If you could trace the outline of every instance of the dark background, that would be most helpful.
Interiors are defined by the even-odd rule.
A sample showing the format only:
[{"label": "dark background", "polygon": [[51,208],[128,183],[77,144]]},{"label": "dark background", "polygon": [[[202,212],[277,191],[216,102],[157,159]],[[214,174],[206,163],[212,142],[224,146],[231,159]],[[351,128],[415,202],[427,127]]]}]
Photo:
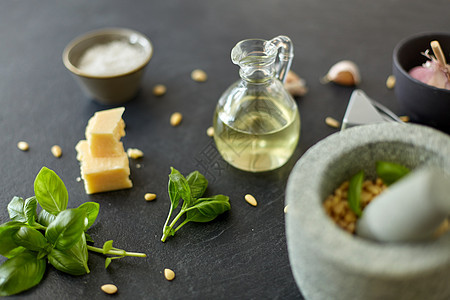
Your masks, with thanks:
[{"label": "dark background", "polygon": [[[89,257],[90,274],[76,277],[61,273],[50,267],[38,286],[15,297],[29,299],[108,298],[100,289],[101,284],[114,283],[120,289],[115,298],[128,299],[302,299],[289,266],[284,226],[284,188],[289,173],[295,163],[308,148],[337,130],[325,125],[324,120],[329,115],[341,121],[352,89],[318,82],[331,65],[342,59],[351,59],[359,65],[362,77],[361,88],[370,96],[401,115],[394,93],[385,86],[386,77],[391,74],[392,51],[398,41],[410,35],[426,31],[449,31],[449,0],[387,0],[371,1],[297,0],[203,1],[199,0],[135,1],[106,0],[92,1],[13,0],[0,2],[0,223],[8,221],[7,204],[13,196],[33,196],[33,180],[42,166],[50,167],[63,179],[69,191],[69,208],[87,201],[100,202],[100,216],[89,232],[99,248],[106,240],[113,239],[116,247],[148,254],[148,258],[125,258],[114,262],[105,271],[103,256],[91,253]],[[229,167],[218,155],[205,131],[211,125],[214,108],[221,93],[238,78],[238,68],[230,61],[230,51],[238,41],[249,38],[270,39],[281,34],[289,36],[294,42],[295,56],[292,69],[305,79],[310,91],[306,96],[297,99],[301,117],[301,135],[299,144],[292,158],[284,167],[269,173],[251,174]],[[82,183],[75,180],[80,174],[74,146],[83,137],[87,121],[96,111],[107,108],[86,98],[62,63],[61,57],[65,44],[84,32],[105,27],[126,27],[142,32],[150,38],[154,47],[154,54],[146,72],[138,97],[125,105],[126,136],[123,140],[125,148],[135,147],[144,151],[145,157],[138,161],[130,160],[131,174],[134,185],[133,189],[87,196]],[[185,174],[197,169],[209,179],[208,195],[222,193],[230,196],[232,209],[211,223],[187,225],[165,243],[160,242],[162,229],[168,210],[167,181],[171,165]],[[204,84],[190,80],[190,72],[197,68],[205,70],[210,78]],[[169,124],[169,116],[178,110],[185,116],[182,125],[173,129]],[[152,86],[158,83],[166,84],[168,93],[159,98],[152,95]],[[58,143],[64,150],[60,160],[51,156],[50,147]],[[161,275],[165,267],[176,272],[176,280],[169,282]],[[253,194],[260,204],[252,208],[242,197],[247,193]],[[16,145],[21,139],[31,144],[28,153],[18,150]],[[157,200],[147,203],[143,198],[146,192],[157,193]]]}]

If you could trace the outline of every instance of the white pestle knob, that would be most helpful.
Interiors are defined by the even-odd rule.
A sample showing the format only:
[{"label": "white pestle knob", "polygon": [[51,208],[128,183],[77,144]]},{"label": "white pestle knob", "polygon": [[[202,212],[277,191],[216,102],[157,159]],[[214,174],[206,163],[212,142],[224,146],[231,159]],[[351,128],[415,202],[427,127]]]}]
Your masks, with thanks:
[{"label": "white pestle knob", "polygon": [[359,236],[379,241],[388,242],[406,242],[424,240],[432,237],[434,232],[440,225],[450,214],[450,180],[449,176],[438,170],[433,168],[420,169],[411,173],[401,180],[392,185],[386,190],[372,201],[365,209],[362,216],[358,221],[356,231]]}]

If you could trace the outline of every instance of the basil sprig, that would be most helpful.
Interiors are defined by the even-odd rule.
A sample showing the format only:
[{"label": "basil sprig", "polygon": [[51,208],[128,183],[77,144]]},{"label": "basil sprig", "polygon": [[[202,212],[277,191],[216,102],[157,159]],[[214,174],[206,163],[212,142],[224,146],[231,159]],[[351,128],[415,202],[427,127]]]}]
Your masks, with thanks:
[{"label": "basil sprig", "polygon": [[[196,171],[189,174],[186,178],[177,170],[171,167],[171,174],[169,175],[168,192],[171,203],[167,219],[163,227],[163,234],[161,240],[164,243],[168,237],[173,235],[183,226],[189,222],[210,222],[218,216],[231,208],[228,196],[218,195],[206,198],[201,198],[205,191],[208,185],[208,181],[200,172]],[[180,205],[180,200],[184,200],[178,213],[170,224],[168,225],[173,212]],[[183,214],[186,214],[185,220],[176,227],[175,226]]]},{"label": "basil sprig", "polygon": [[[99,213],[99,204],[94,202],[87,202],[76,208],[68,209],[68,192],[63,182],[55,172],[47,168],[43,167],[36,177],[34,184],[35,196],[25,199],[18,197],[13,197],[7,207],[11,221],[0,225],[0,255],[9,258],[0,267],[0,296],[6,296],[16,294],[35,286],[41,281],[47,265],[47,261],[58,270],[74,275],[82,275],[90,272],[88,265],[88,250],[106,255],[105,268],[109,265],[112,259],[119,259],[126,256],[147,257],[141,253],[135,253],[112,247],[112,240],[106,242],[102,248],[87,245],[87,241],[93,240],[85,231],[93,225]],[[38,203],[42,208],[41,213],[37,214]]]}]

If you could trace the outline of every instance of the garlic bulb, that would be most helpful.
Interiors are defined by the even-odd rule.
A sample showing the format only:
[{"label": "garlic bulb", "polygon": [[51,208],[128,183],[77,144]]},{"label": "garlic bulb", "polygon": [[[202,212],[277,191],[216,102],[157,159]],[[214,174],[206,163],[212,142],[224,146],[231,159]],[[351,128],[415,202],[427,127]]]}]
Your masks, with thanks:
[{"label": "garlic bulb", "polygon": [[289,71],[286,75],[284,86],[287,91],[293,96],[302,96],[306,94],[308,90],[305,80],[299,77],[295,72],[291,71]]},{"label": "garlic bulb", "polygon": [[351,86],[357,85],[361,82],[361,78],[358,66],[353,62],[348,60],[344,60],[337,63],[331,67],[327,74],[322,80],[326,83],[330,81],[340,85]]}]

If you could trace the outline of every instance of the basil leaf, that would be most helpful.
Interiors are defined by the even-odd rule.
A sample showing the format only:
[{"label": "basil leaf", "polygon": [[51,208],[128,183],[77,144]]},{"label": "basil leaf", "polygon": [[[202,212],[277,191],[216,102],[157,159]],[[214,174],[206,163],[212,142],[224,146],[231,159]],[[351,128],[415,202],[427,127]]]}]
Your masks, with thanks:
[{"label": "basil leaf", "polygon": [[[190,206],[191,202],[192,202],[191,191],[188,183],[185,177],[177,170],[172,167],[171,168],[171,173],[169,176],[169,195],[171,198],[172,203],[174,203],[171,196],[171,192],[176,194],[177,196],[178,194],[178,201],[180,196],[184,201],[183,207],[184,206]],[[173,209],[174,208],[178,206],[178,202],[176,202],[177,206],[173,205]]]},{"label": "basil leaf", "polygon": [[39,213],[38,219],[38,223],[46,227],[48,227],[50,223],[51,223],[55,220],[56,216],[50,213],[44,209]]},{"label": "basil leaf", "polygon": [[90,272],[87,265],[88,257],[88,252],[86,244],[86,240],[84,234],[81,234],[81,236],[77,242],[69,249],[62,250],[54,248],[48,256],[48,261],[57,269],[63,272],[73,275],[82,275]]},{"label": "basil leaf", "polygon": [[208,222],[216,218],[217,216],[230,209],[231,207],[228,196],[221,195],[217,195],[209,198],[202,198],[198,199],[194,202],[193,206],[189,208],[186,212],[186,221],[201,222]]},{"label": "basil leaf", "polygon": [[16,244],[25,248],[34,251],[39,251],[45,249],[50,246],[46,238],[42,234],[42,233],[35,229],[27,226],[22,226],[12,237]]},{"label": "basil leaf", "polygon": [[350,209],[359,217],[361,217],[362,213],[360,203],[360,197],[362,189],[362,185],[364,177],[364,171],[362,170],[356,174],[350,179],[348,193],[348,204]]},{"label": "basil leaf", "polygon": [[93,238],[89,235],[90,234],[85,233],[85,238],[87,242],[95,243],[94,242]]},{"label": "basil leaf", "polygon": [[86,214],[85,210],[79,209],[67,209],[58,214],[58,215],[53,222],[49,224],[45,233],[45,236],[50,243],[54,245],[56,249],[63,250],[68,249],[72,247],[79,240],[80,236],[84,231],[85,225]]},{"label": "basil leaf", "polygon": [[26,222],[27,221],[26,217],[24,213],[24,205],[25,201],[20,197],[15,196],[12,199],[9,203],[7,207],[8,212],[11,220],[16,221],[22,222]]},{"label": "basil leaf", "polygon": [[381,161],[377,161],[376,164],[376,171],[377,175],[381,178],[386,185],[390,185],[402,178],[403,176],[407,175],[410,171],[409,169],[399,164],[389,162]]},{"label": "basil leaf", "polygon": [[4,256],[8,258],[11,258],[24,251],[26,249],[20,246],[14,241],[13,237],[18,230],[25,224],[20,222],[15,221],[11,221],[0,225],[0,255]]},{"label": "basil leaf", "polygon": [[45,259],[37,259],[36,253],[26,251],[4,262],[0,267],[0,296],[7,296],[16,294],[26,290],[38,284],[42,280],[46,267],[46,263]]},{"label": "basil leaf", "polygon": [[105,269],[108,268],[108,267],[110,264],[112,260],[110,257],[107,257],[105,260]]},{"label": "basil leaf", "polygon": [[103,249],[103,254],[107,254],[107,252],[111,250],[113,248],[112,244],[113,246],[113,240],[109,240],[105,242],[102,249]]},{"label": "basil leaf", "polygon": [[98,215],[99,211],[99,204],[95,202],[86,202],[79,206],[78,208],[86,211],[88,222],[85,228],[85,230],[86,230],[92,226],[96,219]]},{"label": "basil leaf", "polygon": [[45,167],[43,167],[38,174],[35,179],[34,184],[34,190],[37,200],[42,207],[44,209],[53,214],[57,214],[67,208],[68,200],[68,193],[66,188],[63,182],[57,174],[53,171]]},{"label": "basil leaf", "polygon": [[28,198],[25,200],[24,209],[24,214],[29,225],[33,225],[36,221],[37,217],[37,211],[36,213],[37,205],[37,201],[35,196]]},{"label": "basil leaf", "polygon": [[194,171],[187,176],[186,179],[190,188],[191,193],[191,197],[194,199],[200,198],[204,193],[208,185],[208,181],[207,180],[200,172],[196,171]]}]

